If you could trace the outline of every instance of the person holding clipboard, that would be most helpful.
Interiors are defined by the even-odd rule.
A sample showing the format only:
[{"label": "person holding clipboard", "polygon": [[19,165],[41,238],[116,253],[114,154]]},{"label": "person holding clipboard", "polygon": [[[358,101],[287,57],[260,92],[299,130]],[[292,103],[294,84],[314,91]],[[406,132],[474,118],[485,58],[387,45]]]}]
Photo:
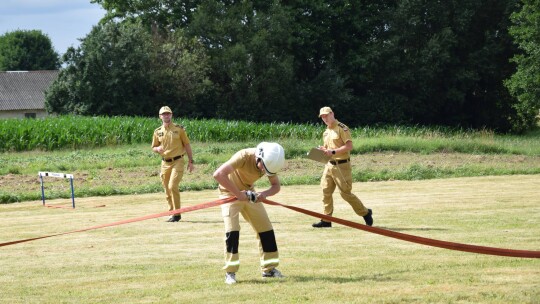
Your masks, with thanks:
[{"label": "person holding clipboard", "polygon": [[[341,197],[350,204],[356,214],[363,217],[366,225],[373,226],[372,210],[365,207],[361,201],[356,195],[352,193],[352,169],[350,159],[350,152],[353,148],[352,138],[348,127],[344,124],[335,119],[334,113],[330,107],[324,107],[320,109],[319,117],[323,120],[327,127],[323,135],[323,146],[313,149],[308,154],[308,158],[325,163],[325,166],[321,180],[321,185],[323,192],[323,206],[325,215],[332,216],[334,210],[333,206],[333,193],[337,187]],[[314,223],[311,227],[320,228],[328,228],[332,226],[332,222],[327,222],[321,219],[319,223]]]}]

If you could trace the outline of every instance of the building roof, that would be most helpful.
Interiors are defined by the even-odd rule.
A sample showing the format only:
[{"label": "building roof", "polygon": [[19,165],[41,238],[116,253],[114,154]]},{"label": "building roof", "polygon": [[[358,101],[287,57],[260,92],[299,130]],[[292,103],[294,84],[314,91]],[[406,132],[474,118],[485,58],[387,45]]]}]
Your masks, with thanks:
[{"label": "building roof", "polygon": [[60,71],[56,70],[44,70],[42,71],[16,71],[0,72],[0,111],[13,110],[41,110],[45,109],[45,92],[57,77]]}]

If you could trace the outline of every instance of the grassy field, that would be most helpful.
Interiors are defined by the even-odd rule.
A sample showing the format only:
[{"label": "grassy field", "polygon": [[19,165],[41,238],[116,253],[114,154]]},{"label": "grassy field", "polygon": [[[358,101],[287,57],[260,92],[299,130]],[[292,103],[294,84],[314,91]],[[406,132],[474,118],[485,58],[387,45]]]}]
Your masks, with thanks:
[{"label": "grassy field", "polygon": [[[405,137],[355,138],[355,150],[352,157],[354,181],[416,180],[451,177],[527,174],[540,174],[540,138],[529,138],[513,139],[505,137],[490,143],[481,139],[436,138],[430,141],[426,139]],[[0,153],[0,204],[41,199],[40,182],[37,173],[42,171],[70,173],[75,175],[74,186],[77,197],[154,193],[162,191],[158,173],[160,162],[159,156],[151,152],[148,144],[89,149],[52,151],[35,151]],[[192,142],[197,167],[194,173],[185,175],[181,187],[183,191],[215,189],[217,185],[212,177],[212,172],[238,149],[256,146],[257,142],[242,142],[214,143]],[[288,164],[282,175],[284,185],[315,185],[319,183],[322,166],[305,158],[305,153],[312,147],[317,145],[319,141],[302,141],[282,140],[287,153]],[[46,194],[48,198],[70,197],[69,181],[52,178],[45,178]],[[375,148],[384,144],[385,148]],[[436,149],[437,145],[446,149]]]},{"label": "grassy field", "polygon": [[[184,214],[181,223],[168,223],[162,218],[33,241],[0,248],[0,303],[383,303],[540,303],[540,259],[509,258],[453,251],[410,243],[337,225],[330,229],[316,230],[310,226],[316,219],[280,207],[266,206],[273,221],[281,257],[280,269],[288,278],[264,282],[260,277],[255,233],[242,221],[240,251],[242,264],[235,287],[223,284],[222,260],[224,231],[219,209],[212,208]],[[375,227],[452,242],[524,250],[540,250],[540,128],[522,136],[500,135],[485,130],[473,131],[391,126],[351,129],[354,138],[353,165],[354,191],[374,213]],[[0,120],[0,243],[81,229],[165,211],[166,207],[158,175],[160,160],[149,148],[151,131],[159,125],[156,119],[60,117],[43,120]],[[185,175],[181,184],[184,207],[216,200],[216,185],[211,173],[238,149],[255,146],[260,140],[278,141],[285,147],[288,164],[280,175],[284,188],[273,200],[315,211],[322,210],[319,181],[323,166],[304,157],[309,148],[320,144],[321,125],[265,124],[215,120],[202,121],[182,121],[191,137],[196,163],[196,172]],[[62,172],[75,174],[76,210],[42,207],[38,171]],[[45,182],[47,203],[67,207],[71,205],[69,181],[49,177]],[[335,217],[362,222],[342,199],[336,194]]]},{"label": "grassy field", "polygon": [[[540,259],[500,257],[453,251],[410,243],[336,225],[330,229],[317,230],[310,226],[317,219],[279,207],[266,206],[276,232],[281,262],[279,268],[287,277],[281,280],[263,281],[260,277],[255,236],[248,224],[243,221],[240,241],[241,267],[237,275],[238,284],[230,287],[223,282],[222,262],[224,230],[218,207],[186,213],[180,223],[168,223],[162,218],[39,240],[0,248],[0,303],[315,303],[540,303]],[[431,238],[462,243],[523,250],[540,250],[540,175],[515,175],[403,181],[365,182],[354,184],[354,191],[374,213],[375,227]],[[103,197],[79,198],[76,210],[43,208],[40,200],[0,205],[0,242],[4,242],[69,231],[165,211],[166,207],[162,193]],[[321,211],[320,188],[316,185],[284,186],[273,200],[315,211]],[[216,190],[182,191],[184,207],[216,199]],[[362,222],[340,197],[336,196],[335,217]],[[69,206],[70,199],[59,199],[48,203]],[[382,159],[392,158],[385,154]]]},{"label": "grassy field", "polygon": [[[0,204],[41,199],[40,183],[37,175],[39,171],[70,173],[74,175],[76,197],[82,197],[153,193],[162,192],[158,174],[160,157],[150,151],[151,133],[160,124],[156,118],[129,117],[89,117],[61,116],[35,120],[0,119]],[[417,180],[452,177],[528,174],[540,174],[540,127],[522,135],[497,134],[488,130],[467,130],[438,127],[396,126],[380,126],[376,127],[361,127],[350,129],[355,141],[352,155],[354,167],[353,177],[355,181]],[[322,167],[305,159],[306,152],[311,148],[321,144],[322,124],[258,123],[239,121],[207,120],[194,120],[178,118],[176,122],[185,126],[191,140],[196,162],[196,172],[185,177],[181,185],[183,191],[215,189],[217,185],[211,176],[213,171],[239,149],[256,146],[259,141],[277,141],[285,147],[288,165],[282,175],[284,185],[318,185]],[[46,197],[51,198],[66,198],[70,196],[69,182],[47,178],[46,182]]]}]

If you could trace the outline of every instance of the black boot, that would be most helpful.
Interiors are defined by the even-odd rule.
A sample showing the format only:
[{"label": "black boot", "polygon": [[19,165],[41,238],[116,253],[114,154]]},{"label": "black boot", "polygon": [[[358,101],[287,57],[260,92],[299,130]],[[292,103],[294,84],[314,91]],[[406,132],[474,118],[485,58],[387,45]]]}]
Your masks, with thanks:
[{"label": "black boot", "polygon": [[331,222],[327,222],[322,220],[320,222],[312,224],[312,227],[319,228],[328,228],[332,227],[332,223]]},{"label": "black boot", "polygon": [[167,221],[168,222],[177,222],[181,219],[181,215],[179,213],[178,215],[174,215],[170,217]]},{"label": "black boot", "polygon": [[368,209],[368,214],[364,216],[363,217],[365,221],[366,225],[371,226],[373,225],[372,210],[370,209]]}]

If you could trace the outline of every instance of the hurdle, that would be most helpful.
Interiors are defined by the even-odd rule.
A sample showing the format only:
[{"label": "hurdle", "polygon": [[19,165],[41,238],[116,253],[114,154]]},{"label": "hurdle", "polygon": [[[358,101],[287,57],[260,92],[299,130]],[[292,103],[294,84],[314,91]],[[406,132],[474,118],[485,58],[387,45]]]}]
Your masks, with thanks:
[{"label": "hurdle", "polygon": [[41,190],[43,206],[45,206],[45,199],[44,182],[43,177],[47,177],[47,176],[51,177],[62,178],[66,178],[70,179],[71,193],[72,203],[72,207],[75,208],[74,192],[73,179],[73,175],[71,174],[60,173],[50,172],[38,172],[39,175],[41,183]]}]

